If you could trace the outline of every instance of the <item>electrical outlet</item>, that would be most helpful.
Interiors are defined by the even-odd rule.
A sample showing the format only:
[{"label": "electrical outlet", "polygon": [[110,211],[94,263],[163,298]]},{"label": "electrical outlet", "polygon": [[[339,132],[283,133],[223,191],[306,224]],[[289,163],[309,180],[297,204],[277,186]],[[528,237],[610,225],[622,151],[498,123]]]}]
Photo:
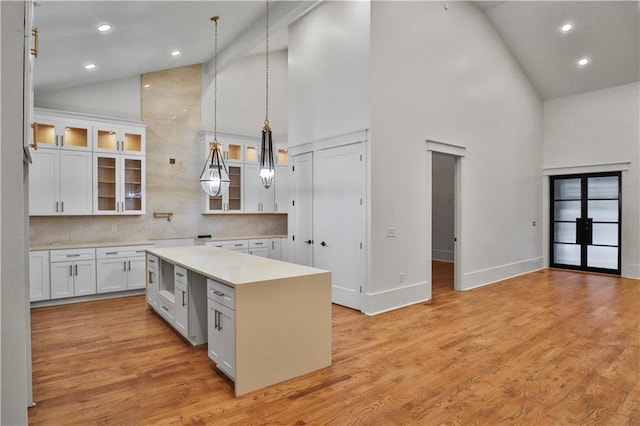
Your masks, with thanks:
[{"label": "electrical outlet", "polygon": [[387,236],[388,238],[395,237],[396,235],[396,228],[394,227],[389,227],[391,228],[387,228]]},{"label": "electrical outlet", "polygon": [[117,226],[116,224],[112,224],[111,229],[112,232],[117,232]]},{"label": "electrical outlet", "polygon": [[403,283],[405,279],[405,273],[401,272],[400,275],[400,283]]}]

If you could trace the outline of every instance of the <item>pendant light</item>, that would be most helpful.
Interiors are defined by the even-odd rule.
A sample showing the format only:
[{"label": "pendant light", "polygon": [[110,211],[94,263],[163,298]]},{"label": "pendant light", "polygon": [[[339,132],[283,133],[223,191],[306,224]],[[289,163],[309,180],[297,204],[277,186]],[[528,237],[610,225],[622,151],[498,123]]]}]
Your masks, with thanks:
[{"label": "pendant light", "polygon": [[226,194],[229,189],[230,181],[228,171],[221,154],[222,145],[217,141],[217,43],[218,33],[217,28],[219,17],[215,16],[210,19],[215,22],[214,63],[214,140],[209,145],[209,153],[200,177],[200,183],[204,192],[210,196],[220,196]]},{"label": "pendant light", "polygon": [[264,126],[262,130],[262,137],[260,157],[260,166],[259,177],[261,180],[264,187],[268,189],[272,183],[275,174],[273,150],[272,134],[268,117],[269,95],[269,5],[268,0],[266,2],[266,32],[265,47],[266,69],[265,112],[266,110],[265,117]]}]

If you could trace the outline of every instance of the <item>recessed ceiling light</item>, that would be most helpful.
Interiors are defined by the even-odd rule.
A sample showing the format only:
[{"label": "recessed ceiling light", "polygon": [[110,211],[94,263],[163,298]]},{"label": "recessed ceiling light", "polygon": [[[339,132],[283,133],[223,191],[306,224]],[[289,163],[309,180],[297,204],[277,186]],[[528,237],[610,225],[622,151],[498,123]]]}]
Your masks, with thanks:
[{"label": "recessed ceiling light", "polygon": [[590,63],[590,59],[586,57],[582,57],[584,58],[580,58],[577,62],[578,66],[583,67],[589,64]]},{"label": "recessed ceiling light", "polygon": [[561,32],[565,33],[570,32],[573,28],[573,24],[570,22],[565,22],[567,23],[563,23],[560,27]]},{"label": "recessed ceiling light", "polygon": [[97,26],[97,31],[102,32],[106,32],[112,29],[111,25],[107,24],[102,24]]},{"label": "recessed ceiling light", "polygon": [[94,63],[87,63],[89,64],[84,65],[85,70],[94,70],[96,68],[96,64]]},{"label": "recessed ceiling light", "polygon": [[182,52],[179,50],[173,50],[171,53],[172,56],[177,56],[181,55]]}]

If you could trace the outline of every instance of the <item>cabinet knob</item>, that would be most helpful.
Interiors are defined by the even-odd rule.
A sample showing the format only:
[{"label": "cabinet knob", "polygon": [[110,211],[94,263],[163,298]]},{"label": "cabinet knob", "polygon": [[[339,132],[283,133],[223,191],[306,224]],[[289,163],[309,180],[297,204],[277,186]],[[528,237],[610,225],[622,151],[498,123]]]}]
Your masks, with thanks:
[{"label": "cabinet knob", "polygon": [[328,246],[328,244],[323,241],[319,244],[324,247]]},{"label": "cabinet knob", "polygon": [[310,239],[303,242],[307,243],[305,244],[312,244],[313,242],[314,241]]}]

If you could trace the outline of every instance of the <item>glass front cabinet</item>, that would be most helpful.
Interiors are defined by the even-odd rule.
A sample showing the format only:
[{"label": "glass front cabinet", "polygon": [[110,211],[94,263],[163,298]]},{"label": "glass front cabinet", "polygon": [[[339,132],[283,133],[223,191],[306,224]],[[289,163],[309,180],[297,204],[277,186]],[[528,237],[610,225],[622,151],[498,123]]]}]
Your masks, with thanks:
[{"label": "glass front cabinet", "polygon": [[94,152],[117,152],[125,154],[142,155],[145,151],[145,134],[144,130],[136,127],[117,126],[101,123],[97,123],[93,129],[93,140],[94,144],[93,148]]},{"label": "glass front cabinet", "polygon": [[145,213],[145,158],[140,156],[117,154],[94,154],[95,179],[94,192],[94,214],[130,214],[137,215]]},{"label": "glass front cabinet", "polygon": [[55,148],[62,149],[91,151],[92,147],[92,143],[91,124],[83,121],[60,117],[43,115],[36,114],[33,129],[34,146],[38,148]]}]

